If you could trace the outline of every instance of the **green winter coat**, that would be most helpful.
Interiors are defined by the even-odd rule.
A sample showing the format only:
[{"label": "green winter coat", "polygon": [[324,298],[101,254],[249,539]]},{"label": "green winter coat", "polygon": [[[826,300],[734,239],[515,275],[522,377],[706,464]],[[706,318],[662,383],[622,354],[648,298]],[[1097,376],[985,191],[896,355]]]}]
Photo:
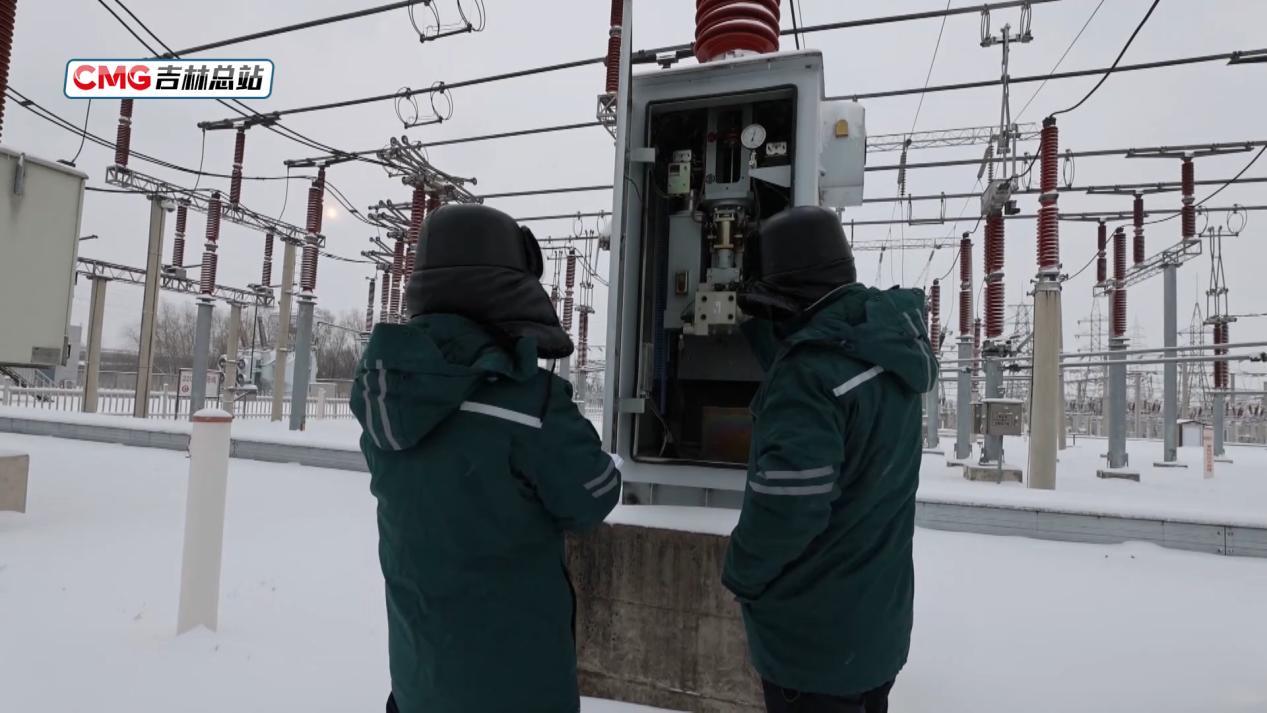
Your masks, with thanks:
[{"label": "green winter coat", "polygon": [[617,503],[622,479],[614,461],[603,450],[593,426],[579,413],[566,381],[538,367],[535,340],[520,339],[510,354],[476,324],[457,315],[427,315],[404,325],[377,325],[361,361],[350,403],[364,430],[360,443],[371,473],[371,489],[378,501],[379,554],[386,587],[392,690],[401,713],[575,713],[579,709],[574,638],[574,597],[564,563],[564,533],[598,525]]},{"label": "green winter coat", "polygon": [[878,290],[850,284],[793,333],[777,344],[766,322],[754,346],[767,360],[766,380],[753,402],[754,429],[747,488],[741,518],[732,535],[722,582],[741,602],[754,667],[765,679],[788,689],[842,696],[868,691],[895,678],[907,659],[912,622],[913,586],[912,539],[921,453],[921,395],[936,386],[936,367],[925,329],[924,295],[916,290]]}]

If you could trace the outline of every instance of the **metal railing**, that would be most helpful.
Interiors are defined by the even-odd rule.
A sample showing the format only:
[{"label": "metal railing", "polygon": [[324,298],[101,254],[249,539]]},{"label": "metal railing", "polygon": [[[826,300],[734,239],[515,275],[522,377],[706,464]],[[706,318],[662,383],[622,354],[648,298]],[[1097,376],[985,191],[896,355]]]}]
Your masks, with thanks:
[{"label": "metal railing", "polygon": [[[0,405],[65,412],[82,412],[83,388],[27,387],[6,384],[0,387]],[[306,403],[308,417],[316,419],[341,419],[353,417],[348,398],[325,396],[323,390],[315,388]],[[150,395],[149,412],[152,418],[174,419],[188,416],[188,400],[177,396],[175,391],[166,390]],[[108,415],[133,415],[135,398],[133,390],[117,389],[99,389],[97,413]],[[271,399],[252,396],[234,402],[232,410],[237,418],[268,419],[271,415]],[[220,399],[213,396],[206,399],[207,407],[222,407]],[[291,410],[291,399],[283,400],[283,417],[288,417]]]}]

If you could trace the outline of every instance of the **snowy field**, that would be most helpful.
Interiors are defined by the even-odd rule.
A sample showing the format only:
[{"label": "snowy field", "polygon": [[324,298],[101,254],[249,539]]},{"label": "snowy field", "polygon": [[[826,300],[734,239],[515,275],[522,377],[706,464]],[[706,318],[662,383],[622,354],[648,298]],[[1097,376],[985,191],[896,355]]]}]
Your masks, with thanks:
[{"label": "snowy field", "polygon": [[[0,513],[0,711],[97,711],[139,712],[379,711],[387,689],[385,625],[374,525],[374,505],[363,474],[243,461],[231,462],[220,631],[174,636],[187,460],[176,452],[0,434],[0,449],[24,449],[32,454],[29,514]],[[1267,561],[1169,551],[1148,545],[1081,545],[919,530],[916,539],[917,569],[916,627],[912,658],[894,693],[894,710],[905,713],[1119,712],[1123,711],[1260,713],[1267,710]],[[665,523],[698,517],[707,529],[725,529],[730,512],[619,512],[619,520],[647,518]],[[585,713],[641,710],[587,700]]]}]

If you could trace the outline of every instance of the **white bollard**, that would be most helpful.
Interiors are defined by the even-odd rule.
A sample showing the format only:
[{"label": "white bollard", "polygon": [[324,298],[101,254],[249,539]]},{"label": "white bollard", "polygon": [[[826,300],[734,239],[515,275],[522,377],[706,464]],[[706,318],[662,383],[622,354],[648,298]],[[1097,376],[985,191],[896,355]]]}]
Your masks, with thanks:
[{"label": "white bollard", "polygon": [[182,562],[177,634],[182,634],[200,625],[213,631],[217,629],[219,591],[232,415],[217,409],[203,409],[193,415],[190,445],[190,463]]}]

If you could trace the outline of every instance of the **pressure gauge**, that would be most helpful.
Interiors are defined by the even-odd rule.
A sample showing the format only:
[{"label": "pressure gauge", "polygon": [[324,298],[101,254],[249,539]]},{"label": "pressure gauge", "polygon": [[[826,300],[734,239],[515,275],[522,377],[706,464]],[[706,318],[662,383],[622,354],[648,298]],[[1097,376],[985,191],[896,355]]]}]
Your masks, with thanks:
[{"label": "pressure gauge", "polygon": [[767,132],[764,126],[754,123],[745,128],[742,133],[741,138],[742,145],[749,150],[755,150],[762,146],[765,142],[767,137]]}]

